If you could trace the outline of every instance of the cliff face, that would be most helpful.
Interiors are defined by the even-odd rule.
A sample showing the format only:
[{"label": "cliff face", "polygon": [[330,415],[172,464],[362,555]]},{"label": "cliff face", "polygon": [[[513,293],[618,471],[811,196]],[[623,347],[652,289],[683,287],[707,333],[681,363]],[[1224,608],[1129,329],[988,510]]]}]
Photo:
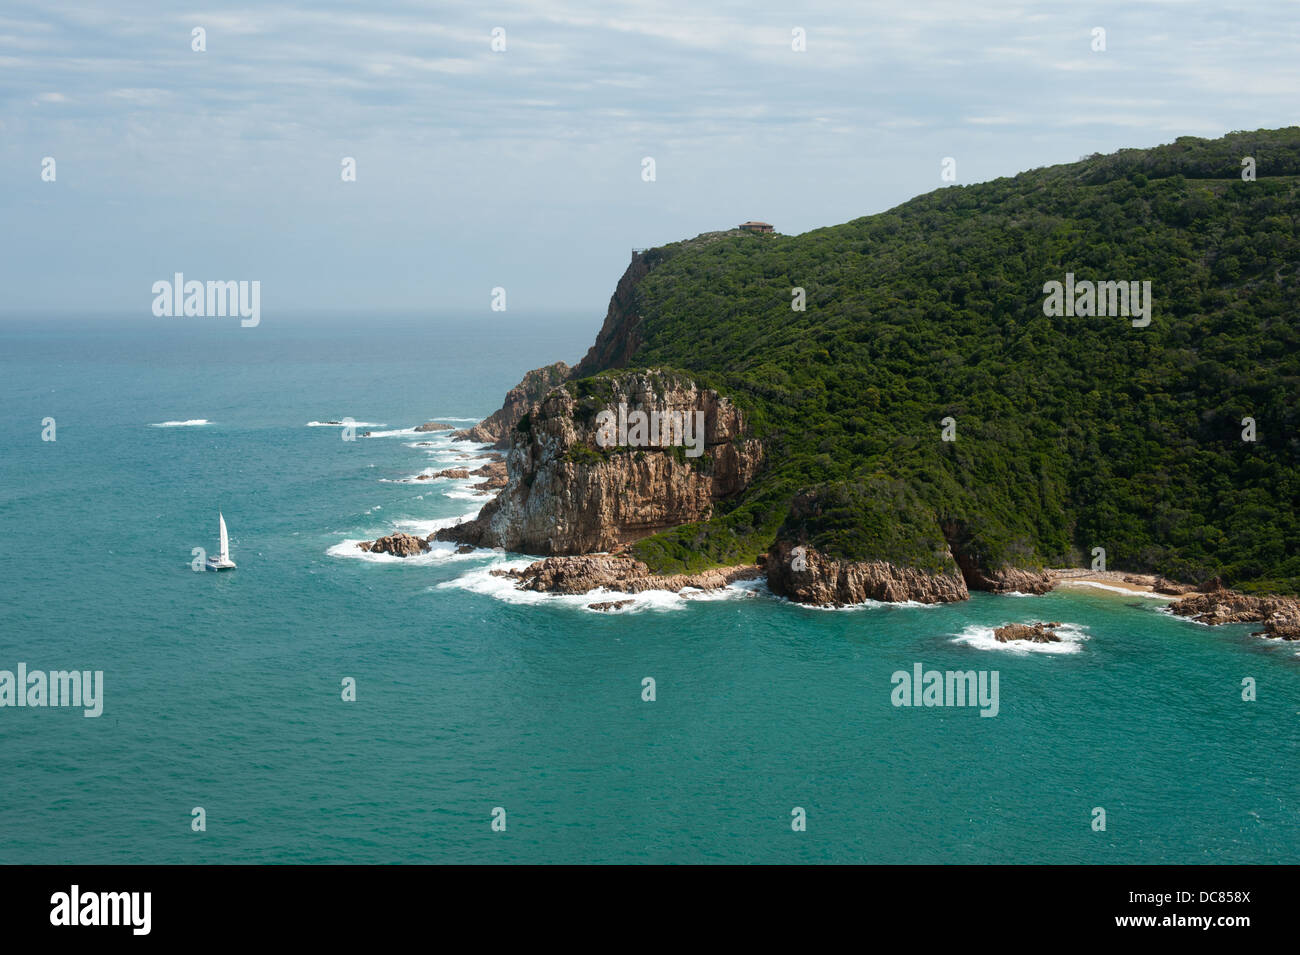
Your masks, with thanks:
[{"label": "cliff face", "polygon": [[[747,435],[741,412],[725,398],[682,377],[652,371],[598,379],[601,393],[576,397],[577,387],[555,389],[533,407],[510,434],[507,486],[471,522],[438,532],[438,538],[541,555],[580,554],[608,550],[677,525],[708,519],[715,502],[739,493],[750,483],[762,460],[762,445]],[[651,420],[684,422],[682,437],[667,429],[668,446],[652,446],[630,429],[622,442],[618,427],[609,428],[606,422],[623,412],[631,420],[639,411]]]},{"label": "cliff face", "polygon": [[641,343],[637,330],[640,320],[636,305],[636,287],[641,280],[662,257],[662,249],[651,249],[644,252],[633,254],[632,262],[621,277],[611,298],[605,319],[594,343],[574,370],[574,378],[580,378],[607,369],[625,367],[629,357]]},{"label": "cliff face", "polygon": [[630,264],[620,279],[610,301],[605,319],[594,343],[573,371],[572,378],[577,379],[610,369],[625,368],[642,343],[639,284],[652,270],[683,251],[701,248],[727,238],[744,235],[739,229],[699,234],[694,238],[634,253]]},{"label": "cliff face", "polygon": [[553,388],[569,379],[572,371],[566,363],[561,361],[528,372],[517,386],[507,393],[502,408],[470,429],[458,431],[452,435],[452,440],[465,440],[487,443],[500,450],[508,449],[510,431],[531,406]]}]

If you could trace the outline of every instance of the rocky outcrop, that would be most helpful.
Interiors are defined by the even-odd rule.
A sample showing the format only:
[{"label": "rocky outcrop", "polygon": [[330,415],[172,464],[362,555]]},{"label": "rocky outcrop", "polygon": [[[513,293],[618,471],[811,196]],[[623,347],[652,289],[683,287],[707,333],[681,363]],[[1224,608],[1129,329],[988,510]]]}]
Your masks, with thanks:
[{"label": "rocky outcrop", "polygon": [[505,487],[508,482],[508,471],[505,460],[491,462],[469,473],[473,476],[486,478],[473,486],[475,490],[488,492]]},{"label": "rocky outcrop", "polygon": [[416,480],[427,480],[443,478],[452,479],[468,479],[471,473],[468,469],[462,468],[454,468],[452,469],[445,469],[431,475],[427,474],[416,475]]},{"label": "rocky outcrop", "polygon": [[453,440],[466,440],[490,444],[503,450],[509,447],[511,430],[534,403],[540,400],[552,389],[568,380],[572,370],[562,361],[527,372],[519,384],[508,392],[500,409],[471,428],[458,431],[451,436]]},{"label": "rocky outcrop", "polygon": [[[512,432],[507,461],[507,483],[474,520],[438,532],[438,538],[539,555],[587,554],[607,551],[663,530],[709,518],[716,503],[740,492],[750,484],[762,461],[762,443],[748,436],[743,415],[729,400],[681,375],[654,370],[596,379],[597,391],[577,398],[577,387],[555,389],[533,407]],[[611,435],[600,414],[624,411],[629,418],[638,412],[657,422],[676,420],[688,423],[685,433],[662,429],[653,436],[659,447],[629,435]]]},{"label": "rocky outcrop", "polygon": [[988,569],[973,566],[962,569],[969,589],[992,592],[996,594],[1019,593],[1040,595],[1051,591],[1056,585],[1055,579],[1046,570],[1025,570],[1009,566]]},{"label": "rocky outcrop", "polygon": [[442,431],[448,431],[455,430],[454,426],[434,421],[430,421],[415,427],[415,431],[420,433]]},{"label": "rocky outcrop", "polygon": [[1222,589],[1185,597],[1170,606],[1171,613],[1211,625],[1234,623],[1264,623],[1264,629],[1258,635],[1289,640],[1300,639],[1300,598],[1279,596],[1256,596]]},{"label": "rocky outcrop", "polygon": [[1025,570],[1008,565],[987,567],[973,556],[964,529],[954,529],[953,524],[945,524],[943,530],[949,544],[950,552],[968,588],[973,591],[984,591],[999,594],[1014,593],[1037,594],[1047,593],[1056,586],[1056,579],[1047,570]]},{"label": "rocky outcrop", "polygon": [[373,553],[383,553],[401,557],[416,556],[429,550],[431,545],[428,540],[400,532],[390,536],[378,538],[374,541],[364,541],[356,544],[362,551]]},{"label": "rocky outcrop", "polygon": [[758,566],[746,565],[712,569],[696,574],[654,575],[643,562],[631,558],[606,555],[551,557],[533,563],[521,570],[494,570],[491,574],[515,579],[518,590],[557,594],[584,594],[601,588],[622,593],[640,593],[652,590],[678,592],[684,589],[716,590],[739,580],[752,579],[762,576]]},{"label": "rocky outcrop", "polygon": [[795,602],[828,606],[848,606],[866,601],[939,603],[969,599],[969,593],[963,577],[954,564],[948,571],[932,573],[913,568],[899,567],[884,561],[847,561],[828,558],[812,547],[779,540],[767,555],[764,562],[768,585],[773,592]]},{"label": "rocky outcrop", "polygon": [[1043,643],[1060,642],[1060,638],[1053,629],[1062,625],[1058,622],[1036,622],[1032,624],[1020,624],[1014,623],[995,628],[994,637],[999,642],[1007,642],[1021,640],[1036,643]]}]

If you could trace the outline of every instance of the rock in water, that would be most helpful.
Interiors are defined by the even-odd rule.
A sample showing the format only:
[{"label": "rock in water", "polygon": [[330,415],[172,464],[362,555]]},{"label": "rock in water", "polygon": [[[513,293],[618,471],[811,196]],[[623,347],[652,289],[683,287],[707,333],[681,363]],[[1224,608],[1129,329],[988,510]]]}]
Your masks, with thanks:
[{"label": "rock in water", "polygon": [[1043,643],[1060,642],[1060,638],[1053,628],[1061,626],[1059,622],[1044,623],[1037,622],[1032,624],[1009,624],[996,628],[994,632],[995,639],[1000,642],[1008,642],[1016,640],[1023,640],[1036,643]]},{"label": "rock in water", "polygon": [[588,605],[589,609],[605,612],[614,611],[635,602],[630,599],[625,600],[609,601],[593,603]]},{"label": "rock in water", "polygon": [[365,552],[376,553],[384,553],[400,557],[416,556],[430,549],[430,545],[426,540],[400,532],[389,536],[379,538],[374,541],[367,541],[359,542],[357,546]]},{"label": "rock in water", "polygon": [[1257,596],[1222,589],[1207,593],[1197,593],[1175,602],[1170,609],[1176,615],[1187,616],[1199,622],[1211,625],[1263,622],[1265,629],[1257,634],[1287,640],[1300,639],[1300,598],[1280,596]]}]

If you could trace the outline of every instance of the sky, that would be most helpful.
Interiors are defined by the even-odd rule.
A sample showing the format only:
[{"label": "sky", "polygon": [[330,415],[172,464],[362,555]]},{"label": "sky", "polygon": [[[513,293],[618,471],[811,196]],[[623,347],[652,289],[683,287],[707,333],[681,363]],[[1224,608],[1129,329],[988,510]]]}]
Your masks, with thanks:
[{"label": "sky", "polygon": [[[0,317],[62,312],[150,314],[153,283],[181,271],[187,279],[260,281],[262,321],[280,312],[489,312],[494,288],[505,288],[507,309],[588,314],[598,323],[633,248],[658,245],[758,218],[791,235],[882,211],[941,186],[942,161],[954,158],[957,184],[968,184],[1112,150],[1300,122],[1300,2],[1253,3],[906,0],[837,2],[550,0],[545,2],[171,3],[134,0],[7,0],[0,10],[0,288]],[[355,182],[341,175],[347,157],[355,159]]]}]

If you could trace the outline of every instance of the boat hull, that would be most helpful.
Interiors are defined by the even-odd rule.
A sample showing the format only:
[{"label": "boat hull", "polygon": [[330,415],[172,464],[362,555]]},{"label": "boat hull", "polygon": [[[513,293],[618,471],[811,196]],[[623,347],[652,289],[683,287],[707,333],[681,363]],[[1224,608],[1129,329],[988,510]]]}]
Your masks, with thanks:
[{"label": "boat hull", "polygon": [[236,564],[232,561],[228,559],[224,560],[217,558],[208,558],[205,563],[206,569],[212,571],[232,570],[236,568]]}]

